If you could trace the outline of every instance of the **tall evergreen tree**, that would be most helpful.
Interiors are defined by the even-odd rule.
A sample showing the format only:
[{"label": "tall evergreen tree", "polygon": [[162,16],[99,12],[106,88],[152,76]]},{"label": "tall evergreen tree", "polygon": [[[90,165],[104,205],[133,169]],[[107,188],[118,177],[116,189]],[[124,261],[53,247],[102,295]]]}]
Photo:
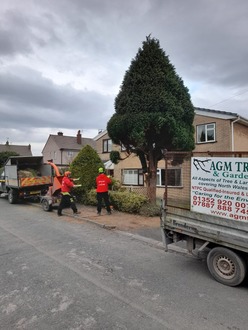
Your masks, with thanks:
[{"label": "tall evergreen tree", "polygon": [[177,74],[174,67],[170,62],[168,57],[161,48],[158,40],[148,36],[143,43],[143,48],[138,50],[136,57],[132,60],[129,68],[126,72],[118,95],[115,100],[115,113],[110,119],[107,125],[108,134],[114,143],[125,146],[128,153],[135,153],[139,157],[144,173],[147,173],[147,180],[149,196],[151,201],[155,201],[156,197],[156,175],[158,162],[163,156],[163,149],[188,151],[194,149],[194,130],[193,126],[194,110],[188,90],[184,85],[183,81]]}]

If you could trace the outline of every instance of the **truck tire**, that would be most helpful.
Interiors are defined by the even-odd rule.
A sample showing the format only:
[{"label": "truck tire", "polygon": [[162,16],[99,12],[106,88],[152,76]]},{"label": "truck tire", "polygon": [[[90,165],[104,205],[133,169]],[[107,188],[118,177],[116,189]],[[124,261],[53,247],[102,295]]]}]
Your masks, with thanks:
[{"label": "truck tire", "polygon": [[10,204],[16,204],[18,201],[18,194],[14,189],[10,189],[8,193],[8,200]]},{"label": "truck tire", "polygon": [[233,251],[227,248],[221,247],[215,247],[208,253],[207,260],[207,264],[209,271],[214,278],[219,282],[225,285],[232,286],[237,286],[242,283],[246,275],[247,266],[245,260],[239,255]]},{"label": "truck tire", "polygon": [[43,199],[42,202],[42,206],[43,210],[47,212],[52,211],[52,205],[50,205],[48,200],[47,199]]}]

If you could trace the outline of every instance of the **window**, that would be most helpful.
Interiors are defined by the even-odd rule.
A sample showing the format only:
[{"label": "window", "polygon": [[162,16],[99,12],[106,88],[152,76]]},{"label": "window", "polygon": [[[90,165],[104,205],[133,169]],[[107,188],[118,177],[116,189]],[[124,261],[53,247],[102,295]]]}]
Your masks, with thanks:
[{"label": "window", "polygon": [[212,124],[198,125],[197,128],[197,143],[202,143],[211,142],[215,141],[215,123],[210,123]]},{"label": "window", "polygon": [[112,150],[112,140],[110,139],[106,139],[104,140],[103,141],[103,153],[111,152]]},{"label": "window", "polygon": [[123,180],[122,180],[124,185],[144,185],[144,178],[142,169],[126,169],[122,171],[122,174]]},{"label": "window", "polygon": [[[182,186],[181,173],[181,168],[170,168],[172,169],[167,169],[167,186],[178,187]],[[157,169],[157,186],[165,186],[165,169]]]},{"label": "window", "polygon": [[73,156],[73,151],[68,151],[67,154],[70,158],[71,157]]}]

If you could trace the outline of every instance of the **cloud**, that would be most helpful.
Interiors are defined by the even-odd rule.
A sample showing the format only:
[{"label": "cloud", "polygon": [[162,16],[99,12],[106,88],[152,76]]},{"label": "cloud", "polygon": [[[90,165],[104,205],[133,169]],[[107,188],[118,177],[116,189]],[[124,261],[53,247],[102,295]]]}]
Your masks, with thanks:
[{"label": "cloud", "polygon": [[246,0],[221,0],[217,1],[209,0],[144,0],[141,5],[139,0],[83,0],[55,0],[51,1],[11,0],[2,0],[0,11],[0,143],[4,143],[7,137],[14,143],[35,145],[35,153],[40,152],[50,134],[55,134],[60,130],[73,134],[80,128],[87,134],[96,133],[98,128],[105,128],[108,120],[114,112],[114,101],[125,74],[147,35],[157,38],[171,62],[189,90],[194,105],[200,107],[213,107],[218,110],[229,111],[246,116],[248,91],[248,68],[246,64],[247,57],[248,5]]},{"label": "cloud", "polygon": [[[56,85],[50,80],[43,77],[39,72],[21,67],[16,67],[13,73],[5,73],[1,75],[0,86],[0,97],[3,101],[1,103],[1,110],[4,115],[1,122],[5,127],[22,126],[26,127],[28,125],[34,127],[57,127],[59,122],[63,121],[66,128],[73,128],[75,124],[79,120],[83,122],[86,129],[92,129],[100,125],[101,121],[106,121],[105,117],[107,113],[111,114],[110,110],[112,101],[109,97],[93,91],[87,91],[77,90],[69,86],[60,86]],[[94,122],[91,120],[94,116]]]}]

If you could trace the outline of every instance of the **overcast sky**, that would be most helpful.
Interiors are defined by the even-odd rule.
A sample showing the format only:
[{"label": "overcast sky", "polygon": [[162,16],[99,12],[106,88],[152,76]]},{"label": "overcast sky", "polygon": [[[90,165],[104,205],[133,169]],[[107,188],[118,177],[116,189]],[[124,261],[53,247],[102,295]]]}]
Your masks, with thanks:
[{"label": "overcast sky", "polygon": [[190,91],[193,106],[237,113],[247,119],[248,115],[248,0],[90,0],[1,0],[0,15],[0,142],[23,145],[31,144],[33,155],[40,155],[49,135],[61,131],[66,135],[75,136],[79,128],[85,137],[95,137],[99,129],[105,129],[107,122],[114,112],[114,100],[119,91],[125,73],[148,35],[159,40],[161,46]]}]

